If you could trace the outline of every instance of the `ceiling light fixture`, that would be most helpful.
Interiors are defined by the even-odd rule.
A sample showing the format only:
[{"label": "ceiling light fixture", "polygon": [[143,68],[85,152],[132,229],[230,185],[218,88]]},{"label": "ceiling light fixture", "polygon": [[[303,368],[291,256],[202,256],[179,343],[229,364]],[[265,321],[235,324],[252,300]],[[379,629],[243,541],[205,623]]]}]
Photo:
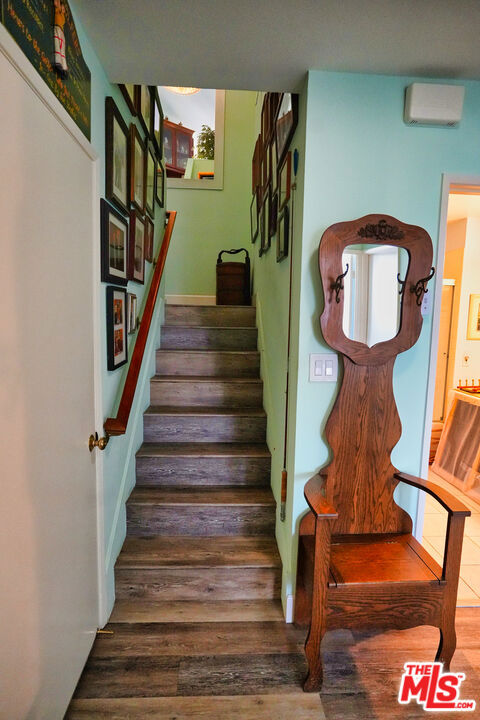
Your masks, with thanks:
[{"label": "ceiling light fixture", "polygon": [[180,87],[164,86],[165,88],[166,89],[173,93],[183,95],[192,95],[199,92],[200,90],[199,88],[187,87]]}]

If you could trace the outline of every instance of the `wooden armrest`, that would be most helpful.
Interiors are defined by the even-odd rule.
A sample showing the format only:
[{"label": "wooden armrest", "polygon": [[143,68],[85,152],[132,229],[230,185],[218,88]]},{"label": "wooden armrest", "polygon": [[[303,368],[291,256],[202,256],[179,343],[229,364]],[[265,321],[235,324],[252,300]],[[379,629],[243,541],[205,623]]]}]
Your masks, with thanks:
[{"label": "wooden armrest", "polygon": [[308,504],[316,516],[328,519],[334,519],[338,518],[338,514],[332,505],[328,503],[325,497],[325,477],[318,474],[310,479],[305,485],[304,494]]},{"label": "wooden armrest", "polygon": [[394,474],[395,478],[424,491],[433,496],[448,512],[452,516],[460,516],[467,517],[471,515],[471,511],[458,499],[440,486],[430,481],[404,473],[400,472]]}]

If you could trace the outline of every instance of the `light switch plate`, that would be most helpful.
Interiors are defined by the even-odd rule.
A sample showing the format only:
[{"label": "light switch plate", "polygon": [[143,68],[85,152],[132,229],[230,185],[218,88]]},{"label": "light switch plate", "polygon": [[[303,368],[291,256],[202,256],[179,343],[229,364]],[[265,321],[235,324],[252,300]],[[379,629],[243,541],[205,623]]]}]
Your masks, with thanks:
[{"label": "light switch plate", "polygon": [[338,375],[338,358],[337,354],[331,353],[323,353],[319,354],[310,354],[310,363],[309,380],[312,382],[336,382]]}]

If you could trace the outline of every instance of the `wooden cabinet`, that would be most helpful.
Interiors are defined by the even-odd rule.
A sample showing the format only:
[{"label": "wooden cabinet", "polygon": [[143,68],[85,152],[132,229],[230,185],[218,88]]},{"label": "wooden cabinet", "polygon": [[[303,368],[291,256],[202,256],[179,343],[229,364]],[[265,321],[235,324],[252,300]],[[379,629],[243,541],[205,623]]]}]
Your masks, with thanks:
[{"label": "wooden cabinet", "polygon": [[188,159],[193,157],[193,135],[195,131],[180,124],[176,124],[166,119],[164,121],[164,153],[167,177],[183,177],[185,172]]}]

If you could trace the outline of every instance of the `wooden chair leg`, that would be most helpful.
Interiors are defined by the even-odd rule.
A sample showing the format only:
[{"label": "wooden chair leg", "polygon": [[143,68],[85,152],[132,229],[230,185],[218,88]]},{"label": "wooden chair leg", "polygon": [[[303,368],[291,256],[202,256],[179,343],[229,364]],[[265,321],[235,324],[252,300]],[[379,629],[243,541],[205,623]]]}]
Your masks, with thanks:
[{"label": "wooden chair leg", "polygon": [[304,682],[303,688],[305,692],[319,692],[322,686],[323,680],[323,669],[320,650],[322,638],[325,633],[325,626],[321,619],[317,618],[314,620],[312,615],[312,620],[305,646],[305,652],[308,663],[308,674]]},{"label": "wooden chair leg", "polygon": [[449,671],[452,658],[456,648],[456,636],[454,618],[453,620],[440,628],[440,640],[436,656],[435,661],[443,663],[445,671]]}]

